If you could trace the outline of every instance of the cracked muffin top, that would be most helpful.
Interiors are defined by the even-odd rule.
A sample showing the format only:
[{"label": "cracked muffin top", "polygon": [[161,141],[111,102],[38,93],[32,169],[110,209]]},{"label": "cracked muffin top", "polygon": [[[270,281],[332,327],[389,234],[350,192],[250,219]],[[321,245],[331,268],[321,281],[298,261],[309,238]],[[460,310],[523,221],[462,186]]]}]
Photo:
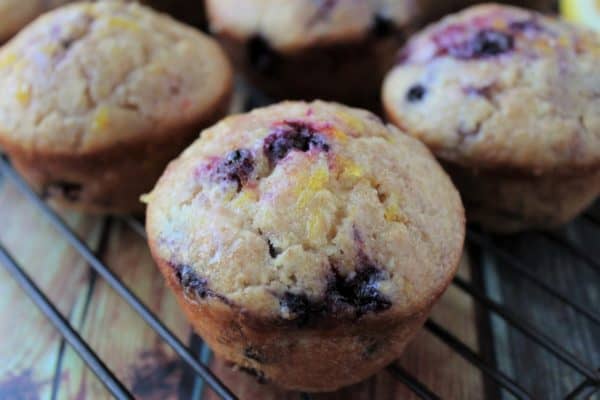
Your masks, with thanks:
[{"label": "cracked muffin top", "polygon": [[354,318],[377,314],[409,315],[424,310],[439,296],[454,275],[461,253],[464,235],[464,213],[457,191],[425,146],[391,126],[386,126],[372,113],[335,104],[317,101],[312,103],[286,102],[227,119],[203,132],[201,138],[170,165],[151,194],[146,197],[149,240],[155,259],[163,260],[183,289],[188,300],[196,302],[221,302],[270,320],[289,321],[302,325],[323,317]]},{"label": "cracked muffin top", "polygon": [[600,37],[595,33],[537,13],[507,6],[480,5],[444,19],[415,36],[400,53],[397,66],[390,72],[384,84],[383,95],[386,111],[392,120],[409,134],[422,140],[441,158],[475,168],[496,168],[528,174],[549,173],[566,174],[600,166]]},{"label": "cracked muffin top", "polygon": [[168,17],[133,3],[105,1],[94,3],[81,3],[65,6],[39,18],[0,50],[0,136],[28,150],[42,150],[52,153],[84,153],[150,135],[168,135],[170,131],[194,122],[208,113],[229,91],[231,84],[231,68],[223,52],[214,40]]},{"label": "cracked muffin top", "polygon": [[237,0],[206,0],[212,30],[220,34],[226,34],[239,40],[260,37],[267,41],[273,48],[283,53],[292,52],[314,46],[359,41],[371,34],[382,35],[411,26],[420,18],[426,1],[406,0],[371,0],[367,1],[327,0],[248,0],[241,2]]}]

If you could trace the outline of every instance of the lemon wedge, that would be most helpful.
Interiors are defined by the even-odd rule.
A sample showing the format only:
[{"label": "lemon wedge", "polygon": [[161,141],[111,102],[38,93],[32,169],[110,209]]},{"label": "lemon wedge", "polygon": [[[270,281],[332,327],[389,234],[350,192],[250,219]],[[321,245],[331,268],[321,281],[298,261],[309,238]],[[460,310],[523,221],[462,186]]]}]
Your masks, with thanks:
[{"label": "lemon wedge", "polygon": [[580,23],[588,26],[600,32],[600,0],[560,0],[560,10],[562,15],[568,20],[576,23]]}]

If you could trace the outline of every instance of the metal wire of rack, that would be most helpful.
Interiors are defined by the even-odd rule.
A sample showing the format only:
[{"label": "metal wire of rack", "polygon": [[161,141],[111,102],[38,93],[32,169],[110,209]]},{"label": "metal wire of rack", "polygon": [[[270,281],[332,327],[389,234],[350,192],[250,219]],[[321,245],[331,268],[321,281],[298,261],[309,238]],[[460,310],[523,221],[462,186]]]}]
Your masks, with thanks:
[{"label": "metal wire of rack", "polygon": [[[26,198],[39,208],[54,227],[87,262],[143,319],[220,398],[231,399],[237,398],[213,373],[207,365],[206,358],[199,358],[174,335],[163,323],[94,253],[65,222],[18,174],[4,155],[0,155],[0,173],[10,180]],[[455,277],[453,285],[468,295],[487,312],[495,314],[524,335],[534,343],[543,348],[583,377],[582,382],[565,395],[564,399],[577,399],[588,398],[600,390],[600,370],[583,361],[537,327],[520,317],[505,305],[496,301],[463,278]],[[29,277],[25,271],[14,259],[7,248],[0,242],[0,262],[84,361],[115,398],[128,399],[134,397],[118,379]],[[520,277],[538,288],[595,325],[600,325],[600,315],[598,310],[583,306],[573,301],[565,294],[541,280],[529,271],[525,263],[497,246],[490,237],[469,227],[467,235],[467,245],[488,251]],[[503,372],[438,323],[430,319],[425,324],[425,328],[480,371],[485,377],[516,398],[521,399],[533,399],[533,395],[514,379]],[[386,368],[390,375],[404,384],[418,397],[424,399],[438,399],[442,397],[398,365],[392,364]],[[583,249],[571,242],[552,234],[543,234],[551,241],[569,251],[599,273],[600,263]],[[144,225],[133,217],[122,217],[123,222],[139,235],[145,239]],[[586,219],[600,231],[600,219],[593,215],[585,215]],[[301,399],[313,398],[309,394],[299,393]],[[203,345],[205,357],[210,349]]]}]

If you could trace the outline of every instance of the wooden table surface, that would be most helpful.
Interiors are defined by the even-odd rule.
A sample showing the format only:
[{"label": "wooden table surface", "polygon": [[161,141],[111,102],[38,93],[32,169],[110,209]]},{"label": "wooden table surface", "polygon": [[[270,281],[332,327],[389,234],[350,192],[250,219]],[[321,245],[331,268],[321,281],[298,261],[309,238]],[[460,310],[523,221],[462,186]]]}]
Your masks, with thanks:
[{"label": "wooden table surface", "polygon": [[[0,241],[116,375],[139,399],[164,399],[217,398],[179,359],[157,335],[83,260],[53,228],[43,214],[19,192],[11,181],[0,176]],[[4,269],[0,269],[0,399],[110,399],[108,392]],[[472,297],[452,285],[433,310],[432,320],[444,327],[487,360],[515,379],[536,398],[559,399],[583,381],[582,376],[542,348],[534,344],[503,320],[479,307]],[[546,334],[593,368],[600,368],[600,331],[598,326],[542,292],[501,263],[494,253],[468,247],[470,258],[464,255],[460,275]],[[150,257],[145,241],[119,218],[91,217],[59,209],[60,214],[96,253],[171,330],[201,356],[201,341],[194,335]],[[600,301],[600,272],[544,235],[535,233],[494,239],[494,243],[524,262],[527,270],[574,300],[598,313]],[[427,330],[423,330],[396,363],[445,399],[511,398],[482,376],[481,372]],[[417,397],[386,370],[367,381],[337,393],[316,395],[316,399],[412,399]],[[219,359],[210,356],[210,368],[242,399],[300,399],[300,393],[283,392],[272,386],[258,384],[254,379],[232,370]],[[559,232],[584,247],[592,262],[600,260],[600,226],[585,218]],[[233,108],[238,111],[247,101],[239,95]]]}]

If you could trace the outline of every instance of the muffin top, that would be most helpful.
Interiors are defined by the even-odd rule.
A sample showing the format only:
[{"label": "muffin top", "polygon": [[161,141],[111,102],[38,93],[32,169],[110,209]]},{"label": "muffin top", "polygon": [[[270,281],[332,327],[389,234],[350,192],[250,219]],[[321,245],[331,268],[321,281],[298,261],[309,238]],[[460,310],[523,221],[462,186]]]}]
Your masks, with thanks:
[{"label": "muffin top", "polygon": [[232,77],[229,62],[214,40],[165,16],[137,4],[108,1],[93,3],[78,3],[58,9],[39,18],[0,50],[0,137],[28,151],[43,150],[49,153],[64,154],[90,152],[120,143],[155,135],[167,135],[174,129],[191,124],[210,112],[230,91]]},{"label": "muffin top", "polygon": [[358,41],[372,34],[379,35],[386,35],[397,29],[402,29],[413,25],[420,16],[425,3],[430,1],[402,0],[371,0],[367,1],[327,0],[246,0],[242,2],[237,0],[207,0],[208,13],[212,30],[220,34],[225,34],[240,40],[244,40],[255,37],[260,37],[267,41],[271,47],[283,53],[292,52],[315,46]]},{"label": "muffin top", "polygon": [[436,299],[453,276],[461,253],[464,235],[464,214],[459,196],[450,181],[425,146],[391,126],[386,126],[372,113],[335,104],[317,101],[313,103],[287,102],[226,119],[202,133],[202,137],[170,165],[151,194],[147,196],[147,227],[154,256],[169,265],[190,301],[204,302],[219,301],[271,321],[290,321],[302,325],[323,317],[342,318],[376,317],[390,312],[407,315],[422,311]]},{"label": "muffin top", "polygon": [[600,37],[595,33],[534,12],[506,6],[482,5],[448,17],[426,29],[412,39],[400,53],[398,64],[389,74],[384,84],[383,97],[386,110],[391,119],[409,134],[423,140],[440,158],[471,167],[529,174],[569,174],[600,167]]}]

